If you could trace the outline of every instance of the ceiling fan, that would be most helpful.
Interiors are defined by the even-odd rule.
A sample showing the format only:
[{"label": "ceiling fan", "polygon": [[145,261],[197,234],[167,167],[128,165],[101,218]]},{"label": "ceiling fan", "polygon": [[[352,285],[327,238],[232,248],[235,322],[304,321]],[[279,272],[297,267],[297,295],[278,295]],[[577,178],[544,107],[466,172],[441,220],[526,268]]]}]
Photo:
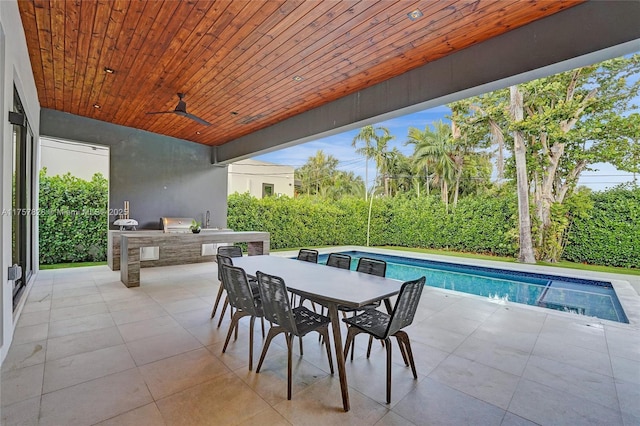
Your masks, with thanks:
[{"label": "ceiling fan", "polygon": [[188,113],[186,109],[186,103],[183,99],[186,95],[183,93],[177,93],[178,98],[179,96],[179,101],[174,110],[172,111],[148,112],[145,114],[177,114],[191,119],[199,123],[208,126],[212,124],[195,115]]}]

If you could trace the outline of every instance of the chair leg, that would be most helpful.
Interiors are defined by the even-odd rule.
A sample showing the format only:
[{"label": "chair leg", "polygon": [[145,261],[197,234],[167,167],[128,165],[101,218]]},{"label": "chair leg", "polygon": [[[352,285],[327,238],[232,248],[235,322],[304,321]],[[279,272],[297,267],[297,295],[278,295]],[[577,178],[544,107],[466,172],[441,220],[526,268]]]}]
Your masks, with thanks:
[{"label": "chair leg", "polygon": [[345,359],[346,359],[349,352],[349,349],[353,347],[352,343],[354,339],[357,334],[361,333],[361,331],[355,327],[349,326],[348,328],[348,332],[344,347],[344,351],[343,349]]},{"label": "chair leg", "polygon": [[407,333],[401,330],[396,333],[396,334],[399,339],[401,338],[403,342],[403,346],[405,347],[409,362],[409,364],[411,367],[414,378],[417,379],[417,373],[413,356],[411,347],[410,340]]},{"label": "chair leg", "polygon": [[258,365],[257,366],[256,373],[259,373],[263,362],[271,342],[274,337],[280,333],[285,332],[283,328],[277,326],[275,327],[271,327],[268,332],[261,354]]},{"label": "chair leg", "polygon": [[243,316],[241,311],[237,311],[233,318],[232,318],[231,322],[226,338],[225,343],[223,347],[222,352],[225,353],[227,347],[231,336],[233,332],[237,327],[239,319]]},{"label": "chair leg", "polygon": [[299,336],[300,355],[301,356],[303,356],[303,345],[302,336]]},{"label": "chair leg", "polygon": [[387,385],[386,396],[387,404],[390,404],[391,400],[391,377],[392,355],[392,350],[389,337],[385,338],[385,344],[387,355],[387,374],[386,372],[387,380]]},{"label": "chair leg", "polygon": [[286,338],[288,350],[288,361],[287,374],[288,378],[287,389],[287,399],[291,401],[292,391],[292,355],[293,335],[290,333],[286,333]]},{"label": "chair leg", "polygon": [[264,317],[261,317],[261,322],[262,336],[263,340],[265,337],[265,330]]},{"label": "chair leg", "polygon": [[367,352],[367,360],[370,356],[372,346],[373,338],[373,337],[371,334],[369,337],[369,340]]},{"label": "chair leg", "polygon": [[228,306],[228,297],[225,297],[225,299],[221,313],[217,327],[219,328],[221,325],[225,313]]},{"label": "chair leg", "polygon": [[405,366],[409,366],[409,362],[407,356],[403,339],[400,337],[398,333],[396,333],[395,336],[398,342],[399,347]]},{"label": "chair leg", "polygon": [[[369,341],[367,354],[367,358],[369,358],[371,350],[373,340],[373,336],[370,335]],[[381,346],[384,347],[385,345],[384,340],[380,340]]]},{"label": "chair leg", "polygon": [[324,341],[326,349],[329,365],[331,374],[333,375],[334,373],[331,351],[329,336],[328,326],[324,327],[318,331]]},{"label": "chair leg", "polygon": [[239,328],[240,327],[236,326],[235,331],[234,341],[238,339],[238,336]]},{"label": "chair leg", "polygon": [[[320,314],[324,316],[325,315],[324,311],[325,309],[324,305],[321,306]],[[321,342],[323,337],[323,336],[320,332],[319,334],[318,341]]]},{"label": "chair leg", "polygon": [[215,315],[217,309],[223,292],[224,292],[224,288],[221,282],[220,285],[220,286],[214,303],[211,315],[211,319],[213,319]]},{"label": "chair leg", "polygon": [[252,369],[253,363],[253,350],[254,330],[255,316],[251,316],[250,320],[250,324],[249,345],[249,371],[253,370]]}]

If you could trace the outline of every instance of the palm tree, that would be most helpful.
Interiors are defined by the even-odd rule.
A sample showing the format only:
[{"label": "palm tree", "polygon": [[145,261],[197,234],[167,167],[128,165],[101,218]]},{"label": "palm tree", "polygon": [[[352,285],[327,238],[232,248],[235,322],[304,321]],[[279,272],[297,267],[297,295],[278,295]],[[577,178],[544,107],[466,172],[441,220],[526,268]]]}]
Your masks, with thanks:
[{"label": "palm tree", "polygon": [[441,198],[448,208],[449,192],[449,185],[455,182],[459,166],[457,149],[453,141],[452,132],[450,126],[440,121],[433,124],[434,128],[433,131],[426,126],[424,132],[414,128],[409,129],[409,143],[415,144],[414,152],[413,156],[415,165],[419,167],[428,167],[430,164],[433,168],[434,183],[439,183],[441,192]]},{"label": "palm tree", "polygon": [[[366,158],[365,169],[365,188],[366,189],[369,182],[368,179],[368,159],[376,159],[377,171],[382,163],[382,157],[386,149],[387,142],[393,138],[385,127],[378,127],[374,128],[372,125],[368,125],[361,128],[359,132],[354,138],[352,142],[352,147],[356,147],[359,142],[364,142],[363,146],[356,149],[356,153],[362,155]],[[366,201],[368,196],[366,190],[365,191],[365,199]],[[377,134],[381,131],[382,135]]]},{"label": "palm tree", "polygon": [[[419,145],[426,143],[425,141],[429,139],[429,129],[426,127],[424,132],[416,128],[410,127],[408,130],[408,139],[405,143],[405,145],[414,144],[414,154]],[[430,188],[430,180],[429,169],[432,164],[430,159],[424,159],[424,161],[417,162],[412,156],[414,169],[418,176],[421,174],[424,168],[426,196],[429,196]],[[419,195],[419,184],[418,186],[418,197]]]},{"label": "palm tree", "polygon": [[383,174],[385,178],[385,189],[387,196],[393,196],[400,192],[409,192],[413,186],[411,160],[404,155],[395,147],[391,151],[387,151],[384,158]]},{"label": "palm tree", "polygon": [[318,150],[314,156],[308,158],[307,162],[301,167],[295,170],[295,174],[296,178],[301,180],[302,186],[302,192],[306,192],[308,195],[319,193],[323,187],[331,186],[337,167],[339,160],[331,155],[326,155],[322,150]]},{"label": "palm tree", "polygon": [[384,195],[389,197],[389,163],[388,158],[390,155],[389,151],[387,150],[388,142],[394,138],[386,128],[379,128],[384,134],[377,136],[376,145],[372,149],[372,158],[374,159],[376,166],[376,182],[379,176],[383,179],[382,185],[384,186]]}]

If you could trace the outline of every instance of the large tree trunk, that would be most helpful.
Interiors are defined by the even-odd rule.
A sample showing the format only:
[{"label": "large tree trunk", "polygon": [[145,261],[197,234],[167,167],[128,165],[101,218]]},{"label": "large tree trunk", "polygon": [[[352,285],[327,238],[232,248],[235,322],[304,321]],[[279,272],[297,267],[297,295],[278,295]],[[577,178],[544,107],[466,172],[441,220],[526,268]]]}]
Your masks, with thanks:
[{"label": "large tree trunk", "polygon": [[[533,247],[531,231],[531,223],[529,207],[529,198],[528,179],[526,163],[526,149],[522,133],[518,131],[514,131],[514,154],[516,162],[516,169],[518,200],[520,249],[518,261],[526,263],[536,263]],[[522,121],[523,117],[523,100],[522,95],[517,86],[510,86],[511,106],[511,113],[515,122]]]},{"label": "large tree trunk", "polygon": [[492,142],[498,146],[497,153],[496,163],[497,173],[497,178],[500,183],[504,178],[504,136],[500,127],[493,119],[489,119],[490,130],[491,134]]}]

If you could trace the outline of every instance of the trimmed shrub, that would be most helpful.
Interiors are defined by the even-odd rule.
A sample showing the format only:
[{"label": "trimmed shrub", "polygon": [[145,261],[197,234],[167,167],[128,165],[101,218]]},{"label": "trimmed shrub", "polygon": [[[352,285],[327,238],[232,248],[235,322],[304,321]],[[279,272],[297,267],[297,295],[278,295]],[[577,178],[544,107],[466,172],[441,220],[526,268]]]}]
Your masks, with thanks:
[{"label": "trimmed shrub", "polygon": [[95,261],[105,261],[107,252],[108,196],[108,181],[100,173],[95,174],[90,182],[68,174],[48,177],[44,168],[40,173],[39,208],[39,243],[41,264],[50,264]]},{"label": "trimmed shrub", "polygon": [[[517,224],[514,197],[494,197],[488,195],[462,198],[454,212],[448,214],[437,196],[417,198],[402,197],[388,198],[375,198],[371,206],[370,246],[390,245],[409,247],[447,248],[452,250],[512,256],[518,251],[511,236]],[[369,203],[362,199],[347,197],[331,203],[316,197],[302,197],[291,199],[286,197],[257,199],[247,194],[234,194],[229,197],[228,212],[228,226],[237,231],[247,230],[266,231],[271,233],[271,248],[276,249],[329,245],[365,245],[367,240],[367,228]]]},{"label": "trimmed shrub", "polygon": [[619,187],[603,192],[591,193],[592,207],[584,214],[575,218],[569,234],[567,245],[564,252],[564,258],[574,262],[633,268],[640,268],[640,188],[630,189],[623,187]]}]

